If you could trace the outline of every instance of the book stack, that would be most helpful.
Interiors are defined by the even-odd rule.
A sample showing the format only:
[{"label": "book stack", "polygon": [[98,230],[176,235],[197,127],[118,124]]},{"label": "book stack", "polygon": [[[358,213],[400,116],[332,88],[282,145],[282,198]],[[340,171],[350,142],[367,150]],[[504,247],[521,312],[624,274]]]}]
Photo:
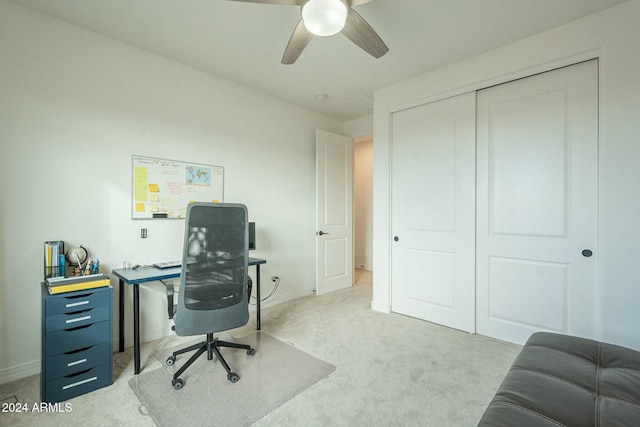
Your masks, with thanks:
[{"label": "book stack", "polygon": [[50,294],[57,294],[62,293],[108,286],[110,285],[110,281],[109,277],[101,273],[96,274],[92,274],[81,276],[67,277],[69,278],[61,277],[55,277],[47,278],[46,281],[47,287]]},{"label": "book stack", "polygon": [[45,278],[64,276],[65,272],[64,243],[63,241],[46,241],[44,244],[44,260]]}]

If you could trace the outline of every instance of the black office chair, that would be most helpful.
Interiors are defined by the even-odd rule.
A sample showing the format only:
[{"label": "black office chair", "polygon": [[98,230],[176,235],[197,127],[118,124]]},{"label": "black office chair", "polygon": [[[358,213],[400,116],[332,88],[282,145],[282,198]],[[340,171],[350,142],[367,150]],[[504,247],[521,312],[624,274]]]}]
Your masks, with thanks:
[{"label": "black office chair", "polygon": [[175,324],[173,328],[179,336],[186,336],[206,334],[206,341],[174,352],[166,361],[167,365],[173,365],[178,355],[197,350],[186,363],[173,374],[172,385],[176,390],[182,388],[183,380],[179,377],[201,355],[206,352],[208,360],[212,360],[214,354],[226,370],[228,380],[234,383],[240,378],[232,371],[220,352],[220,347],[227,347],[246,350],[247,355],[255,355],[255,350],[248,345],[222,341],[214,337],[214,333],[240,327],[246,325],[249,319],[248,304],[250,279],[247,274],[248,268],[248,233],[247,210],[245,206],[240,204],[206,203],[191,203],[187,208],[182,265],[178,302],[174,306],[174,291],[172,283],[167,285],[169,317],[173,319]]}]

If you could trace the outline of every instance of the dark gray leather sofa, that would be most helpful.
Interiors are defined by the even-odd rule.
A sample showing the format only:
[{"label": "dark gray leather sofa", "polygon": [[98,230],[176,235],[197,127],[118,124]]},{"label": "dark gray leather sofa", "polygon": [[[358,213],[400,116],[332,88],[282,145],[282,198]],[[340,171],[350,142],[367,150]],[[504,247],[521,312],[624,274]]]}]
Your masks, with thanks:
[{"label": "dark gray leather sofa", "polygon": [[535,426],[640,426],[640,352],[614,345],[571,336],[539,332],[531,336],[514,362],[480,421],[479,426],[512,426],[516,427]]}]

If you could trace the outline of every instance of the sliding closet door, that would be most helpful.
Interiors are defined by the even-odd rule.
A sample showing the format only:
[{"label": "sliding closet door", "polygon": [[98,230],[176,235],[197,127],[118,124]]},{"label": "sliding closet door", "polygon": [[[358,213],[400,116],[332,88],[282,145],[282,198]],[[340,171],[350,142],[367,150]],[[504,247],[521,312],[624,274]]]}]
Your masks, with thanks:
[{"label": "sliding closet door", "polygon": [[535,331],[544,330],[595,338],[597,334],[597,174],[598,138],[597,61],[594,60],[483,90],[478,93],[477,260],[477,333],[521,344]]},{"label": "sliding closet door", "polygon": [[392,250],[392,311],[470,332],[474,332],[475,268],[475,93],[470,93],[402,111],[393,114],[392,155],[393,159],[392,206],[392,228],[394,235]]}]

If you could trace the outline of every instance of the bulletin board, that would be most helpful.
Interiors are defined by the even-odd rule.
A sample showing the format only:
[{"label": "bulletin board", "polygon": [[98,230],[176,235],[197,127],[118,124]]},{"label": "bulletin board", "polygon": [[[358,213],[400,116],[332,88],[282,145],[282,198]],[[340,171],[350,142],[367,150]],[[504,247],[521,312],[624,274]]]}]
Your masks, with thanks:
[{"label": "bulletin board", "polygon": [[132,219],[168,218],[177,219],[185,218],[187,205],[191,202],[223,202],[224,186],[224,168],[220,166],[209,165],[143,156],[132,155]]}]

